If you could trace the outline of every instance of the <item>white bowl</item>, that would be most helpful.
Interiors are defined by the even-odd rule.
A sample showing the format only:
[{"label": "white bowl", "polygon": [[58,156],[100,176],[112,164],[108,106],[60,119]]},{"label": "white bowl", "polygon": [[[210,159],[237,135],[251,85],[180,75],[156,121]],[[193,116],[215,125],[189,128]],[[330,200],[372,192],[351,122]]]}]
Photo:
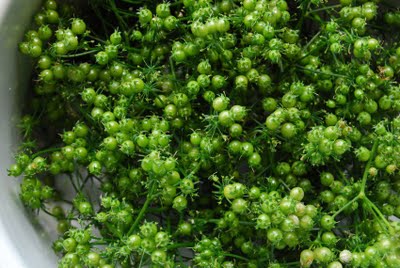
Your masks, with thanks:
[{"label": "white bowl", "polygon": [[51,241],[54,234],[44,228],[48,224],[36,223],[25,210],[18,197],[19,181],[7,176],[7,169],[13,161],[12,155],[17,151],[18,131],[14,128],[18,120],[23,94],[28,85],[30,64],[28,59],[18,54],[17,45],[22,39],[24,32],[28,27],[34,13],[39,8],[40,0],[0,0],[0,142],[0,215],[0,267],[15,268],[52,268],[57,267],[57,259],[51,248]]}]

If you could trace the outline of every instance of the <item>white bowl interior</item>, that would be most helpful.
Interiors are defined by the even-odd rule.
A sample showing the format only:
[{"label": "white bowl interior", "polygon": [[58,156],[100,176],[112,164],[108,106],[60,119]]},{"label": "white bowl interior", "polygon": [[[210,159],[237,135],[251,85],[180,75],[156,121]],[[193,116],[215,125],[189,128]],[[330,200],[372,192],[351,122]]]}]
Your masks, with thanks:
[{"label": "white bowl interior", "polygon": [[15,127],[18,119],[24,93],[28,85],[30,64],[28,59],[19,54],[17,45],[22,39],[24,33],[41,1],[37,0],[0,0],[0,86],[0,170],[1,174],[0,183],[0,248],[1,262],[0,267],[19,268],[37,267],[46,268],[55,268],[57,259],[51,248],[52,233],[46,222],[36,222],[25,210],[18,197],[19,181],[7,176],[7,169],[13,161],[12,155],[16,152],[18,141],[18,132]]}]

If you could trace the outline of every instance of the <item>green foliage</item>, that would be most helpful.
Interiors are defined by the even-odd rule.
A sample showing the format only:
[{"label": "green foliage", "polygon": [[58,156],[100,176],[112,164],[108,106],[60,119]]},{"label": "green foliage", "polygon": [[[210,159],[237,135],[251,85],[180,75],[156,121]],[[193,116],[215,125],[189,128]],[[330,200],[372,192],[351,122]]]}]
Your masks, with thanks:
[{"label": "green foliage", "polygon": [[[11,176],[23,176],[20,196],[26,207],[55,216],[58,221],[59,238],[52,246],[60,257],[59,267],[298,267],[400,267],[399,223],[392,216],[400,217],[400,84],[399,12],[379,1],[341,0],[338,5],[325,1],[243,0],[199,1],[187,0],[170,2],[125,0],[90,1],[90,8],[82,12],[70,5],[47,0],[35,17],[36,26],[26,34],[19,47],[22,53],[33,58],[34,65],[31,98],[19,125],[24,141],[8,171]],[[64,180],[72,184],[75,196],[68,194],[55,183]]]}]

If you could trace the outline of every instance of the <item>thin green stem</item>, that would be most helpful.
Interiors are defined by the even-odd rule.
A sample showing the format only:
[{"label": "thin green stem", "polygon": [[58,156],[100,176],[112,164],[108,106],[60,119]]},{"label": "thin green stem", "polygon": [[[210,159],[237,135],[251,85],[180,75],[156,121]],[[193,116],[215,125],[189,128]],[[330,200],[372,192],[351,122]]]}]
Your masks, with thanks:
[{"label": "thin green stem", "polygon": [[299,267],[300,265],[300,263],[298,262],[292,262],[288,263],[285,263],[286,266],[291,267],[289,266],[295,267]]},{"label": "thin green stem", "polygon": [[74,204],[72,202],[72,201],[65,199],[61,199],[59,200],[70,205]]},{"label": "thin green stem", "polygon": [[336,170],[339,174],[342,180],[348,184],[349,184],[349,181],[346,177],[343,171],[341,171],[343,170],[339,168],[336,162],[334,164]]},{"label": "thin green stem", "polygon": [[313,13],[326,10],[337,8],[343,6],[340,4],[335,4],[337,5],[326,6],[322,8],[319,8],[312,10],[309,11],[308,14],[311,13]]},{"label": "thin green stem", "polygon": [[227,257],[231,257],[242,260],[247,262],[251,261],[249,259],[242,256],[230,253],[224,253],[223,255]]},{"label": "thin green stem", "polygon": [[72,175],[70,174],[68,174],[68,176],[70,180],[71,184],[76,192],[76,193],[80,193],[81,192],[80,190],[75,183]]},{"label": "thin green stem", "polygon": [[49,211],[43,206],[41,208],[44,213],[52,217],[57,218],[59,217],[55,215]]},{"label": "thin green stem", "polygon": [[81,187],[80,185],[80,190],[81,192],[90,178],[92,176],[87,175],[86,177],[82,182]]},{"label": "thin green stem", "polygon": [[99,50],[98,49],[95,49],[87,51],[80,53],[64,55],[60,55],[57,57],[64,58],[72,58],[79,57],[87,55],[92,54],[99,52]]},{"label": "thin green stem", "polygon": [[371,165],[373,159],[376,153],[377,146],[378,144],[377,139],[375,139],[371,152],[371,156],[365,167],[362,179],[362,183],[360,193],[345,205],[338,210],[333,215],[334,218],[356,201],[360,199],[367,203],[368,205],[373,211],[375,213],[382,219],[389,228],[391,231],[391,227],[390,225],[387,221],[384,216],[376,206],[376,205],[372,202],[366,197],[365,192],[366,183]]},{"label": "thin green stem", "polygon": [[176,77],[174,65],[172,58],[171,56],[169,59],[169,62],[172,75],[174,79],[175,81],[176,79]]},{"label": "thin green stem", "polygon": [[202,160],[197,163],[197,164],[189,174],[185,175],[184,179],[189,178],[195,174],[196,173],[197,173],[201,166],[203,162]]},{"label": "thin green stem", "polygon": [[156,187],[157,186],[155,181],[152,181],[151,184],[149,191],[147,195],[146,200],[141,209],[135,221],[132,225],[128,232],[128,236],[132,234],[134,230],[138,227],[139,223],[142,219],[144,216],[146,212],[148,207],[153,199],[153,192],[155,191]]},{"label": "thin green stem", "polygon": [[[152,213],[157,213],[164,212],[170,209],[167,207],[163,207],[161,208],[149,208],[148,207],[147,212]],[[139,210],[138,210],[134,212],[139,212]]]},{"label": "thin green stem", "polygon": [[296,65],[296,68],[306,71],[307,71],[319,74],[323,74],[325,75],[339,77],[348,78],[348,76],[334,73],[328,73],[312,69],[306,68],[302,66],[298,65]]},{"label": "thin green stem", "polygon": [[92,242],[89,244],[94,246],[97,245],[106,245],[110,242]]},{"label": "thin green stem", "polygon": [[334,218],[347,208],[353,203],[359,199],[360,197],[360,195],[358,195],[350,201],[345,205],[342,207],[337,211],[333,214],[333,218]]},{"label": "thin green stem", "polygon": [[394,231],[392,227],[380,210],[375,204],[366,197],[365,196],[364,200],[373,211],[387,227],[390,233],[393,234],[394,234]]},{"label": "thin green stem", "polygon": [[145,253],[145,251],[143,250],[140,261],[138,268],[139,266],[139,268],[142,267],[144,257]]},{"label": "thin green stem", "polygon": [[168,233],[172,233],[171,218],[169,217],[167,217],[167,229]]},{"label": "thin green stem", "polygon": [[62,149],[60,148],[47,148],[49,149],[45,149],[35,153],[35,154],[32,155],[32,158],[34,158],[41,155],[48,153],[60,151]]},{"label": "thin green stem", "polygon": [[361,189],[360,194],[365,195],[365,190],[367,178],[368,178],[369,170],[371,166],[372,160],[375,156],[376,152],[377,149],[378,141],[379,140],[375,139],[371,152],[370,158],[366,165],[363,175],[362,180]]},{"label": "thin green stem", "polygon": [[143,4],[143,1],[137,0],[139,1],[127,0],[121,0],[124,2],[132,4]]},{"label": "thin green stem", "polygon": [[309,9],[310,5],[310,1],[308,0],[305,1],[300,5],[301,9],[301,14],[300,19],[296,26],[296,30],[297,29],[301,30],[303,27],[303,25],[304,19],[308,9]]},{"label": "thin green stem", "polygon": [[[212,223],[218,224],[220,220],[218,219],[196,219],[196,221]],[[242,225],[250,225],[252,226],[256,224],[254,222],[244,221],[240,221],[238,222]]]},{"label": "thin green stem", "polygon": [[314,41],[321,33],[321,31],[318,31],[309,41],[303,48],[303,51],[307,50],[307,49]]},{"label": "thin green stem", "polygon": [[127,25],[126,23],[121,16],[120,17],[119,11],[115,3],[115,0],[111,0],[109,1],[111,10],[112,10],[116,17],[118,21],[119,25],[124,32],[126,31]]},{"label": "thin green stem", "polygon": [[112,239],[107,239],[102,237],[92,236],[91,235],[91,240],[95,240],[96,242],[109,243],[115,241]]},{"label": "thin green stem", "polygon": [[281,179],[279,179],[279,181],[286,189],[286,190],[290,191],[291,190],[289,186]]},{"label": "thin green stem", "polygon": [[193,242],[182,242],[184,243],[179,243],[173,244],[169,246],[167,246],[167,248],[168,250],[180,248],[191,248],[195,245],[194,244]]},{"label": "thin green stem", "polygon": [[107,42],[103,40],[102,39],[92,35],[88,34],[89,35],[85,35],[88,37],[99,42],[103,44],[106,44]]}]

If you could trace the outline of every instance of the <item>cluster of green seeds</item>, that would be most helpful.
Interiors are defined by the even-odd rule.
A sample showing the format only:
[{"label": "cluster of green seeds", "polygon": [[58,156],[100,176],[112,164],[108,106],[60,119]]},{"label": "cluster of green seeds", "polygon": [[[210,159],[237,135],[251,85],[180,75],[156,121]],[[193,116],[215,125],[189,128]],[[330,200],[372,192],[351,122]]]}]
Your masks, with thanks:
[{"label": "cluster of green seeds", "polygon": [[[20,52],[31,57],[34,66],[30,96],[19,125],[23,140],[8,175],[22,177],[20,196],[26,207],[39,214],[47,213],[56,219],[59,236],[52,246],[59,257],[59,268],[98,267],[249,267],[400,267],[400,116],[400,46],[399,41],[400,11],[377,0],[342,0],[334,2],[319,0],[210,0],[152,1],[130,0],[90,0],[87,8],[46,0],[33,19],[35,24],[19,45]],[[65,191],[62,183],[71,185],[72,191]]]}]

